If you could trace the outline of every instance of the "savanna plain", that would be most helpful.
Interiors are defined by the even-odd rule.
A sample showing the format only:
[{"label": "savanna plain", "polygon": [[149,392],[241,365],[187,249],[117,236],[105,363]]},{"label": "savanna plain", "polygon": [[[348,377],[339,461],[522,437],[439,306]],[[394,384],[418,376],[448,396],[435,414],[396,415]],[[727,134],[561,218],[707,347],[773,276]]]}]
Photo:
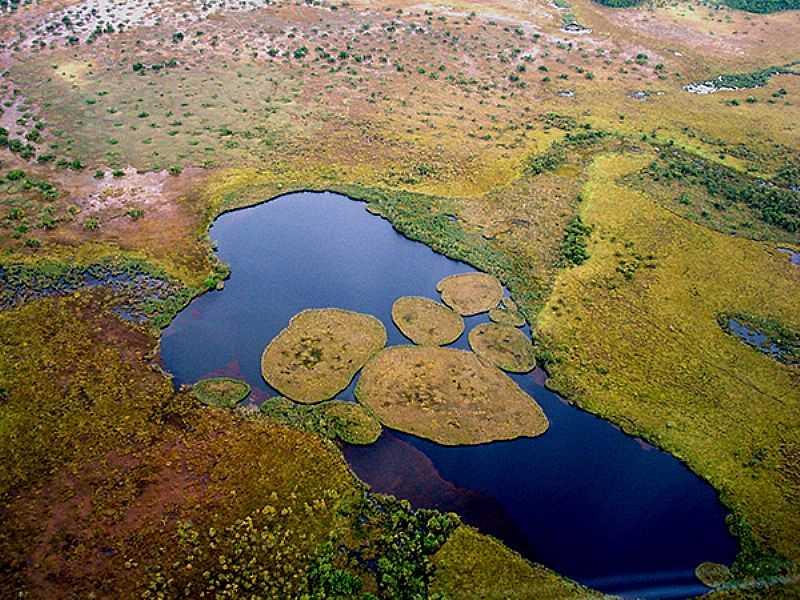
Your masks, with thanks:
[{"label": "savanna plain", "polygon": [[[738,553],[730,564],[700,563],[695,573],[710,598],[800,598],[800,4],[795,0],[512,0],[400,0],[0,0],[0,598],[237,598],[480,599],[587,598],[605,595],[523,555],[458,516],[372,491],[347,464],[341,447],[372,444],[389,429],[450,447],[549,435],[548,415],[508,375],[546,370],[548,387],[567,401],[678,459],[719,494]],[[335,192],[358,201],[404,236],[478,270],[444,278],[429,299],[411,295],[395,299],[389,323],[342,307],[308,306],[262,347],[261,370],[270,398],[229,373],[178,386],[161,357],[161,332],[200,295],[224,295],[232,274],[208,230],[219,216],[299,191]],[[385,348],[392,325],[407,338],[407,345]],[[470,349],[446,347],[465,335]],[[473,315],[486,313],[490,321],[471,326]]]}]

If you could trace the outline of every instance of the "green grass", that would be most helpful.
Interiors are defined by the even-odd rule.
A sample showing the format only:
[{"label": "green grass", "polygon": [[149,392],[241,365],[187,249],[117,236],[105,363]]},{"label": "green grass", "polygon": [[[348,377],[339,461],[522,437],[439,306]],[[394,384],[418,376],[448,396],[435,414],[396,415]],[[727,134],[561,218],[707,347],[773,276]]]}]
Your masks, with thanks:
[{"label": "green grass", "polygon": [[260,414],[275,421],[300,430],[311,432],[331,440],[339,439],[348,444],[370,444],[376,441],[381,432],[380,422],[363,406],[352,402],[334,400],[312,405],[302,405],[281,397],[266,399],[259,408]]},{"label": "green grass", "polygon": [[200,380],[192,386],[193,394],[202,402],[210,406],[225,408],[233,408],[249,396],[251,390],[250,386],[246,382],[236,379],[224,377],[219,377]]},{"label": "green grass", "polygon": [[797,372],[724,333],[716,321],[719,313],[764,313],[795,331],[800,324],[796,294],[796,277],[784,260],[763,244],[720,234],[664,210],[644,194],[623,185],[624,177],[650,162],[648,155],[607,154],[597,158],[582,194],[581,218],[594,229],[590,244],[591,258],[582,265],[562,272],[535,329],[551,375],[549,385],[584,408],[620,424],[627,432],[642,436],[681,459],[716,488],[734,513],[730,525],[743,546],[734,568],[737,577],[767,578],[794,571],[800,558],[797,488],[798,415]]},{"label": "green grass", "polygon": [[581,598],[602,598],[602,595],[576,584],[565,581],[550,570],[530,563],[495,540],[467,526],[460,526],[433,557],[436,568],[432,589],[446,598],[469,600],[526,600],[530,598],[554,599]]}]

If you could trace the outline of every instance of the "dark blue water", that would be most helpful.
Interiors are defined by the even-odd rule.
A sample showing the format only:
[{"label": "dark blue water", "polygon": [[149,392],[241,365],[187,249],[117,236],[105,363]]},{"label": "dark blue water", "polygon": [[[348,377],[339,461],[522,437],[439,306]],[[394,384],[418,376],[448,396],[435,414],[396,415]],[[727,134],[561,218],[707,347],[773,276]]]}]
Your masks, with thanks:
[{"label": "dark blue water", "polygon": [[[526,556],[603,591],[638,597],[682,597],[707,590],[693,578],[693,568],[702,561],[732,562],[737,546],[724,525],[725,512],[713,489],[674,458],[622,433],[609,423],[573,407],[543,387],[541,372],[513,378],[540,402],[552,425],[543,437],[465,447],[445,447],[399,432],[385,431],[378,443],[368,447],[345,447],[345,455],[356,473],[377,490],[411,498],[416,504],[458,511],[465,520],[502,539]],[[474,270],[397,234],[389,223],[366,212],[365,205],[334,194],[300,193],[285,196],[258,206],[221,216],[210,231],[218,245],[220,258],[231,265],[232,274],[223,291],[211,292],[193,301],[163,333],[161,349],[164,366],[174,374],[176,383],[190,383],[214,373],[243,377],[263,395],[273,393],[260,376],[260,356],[266,344],[303,308],[334,306],[374,314],[386,324],[390,345],[408,342],[391,322],[391,304],[401,295],[420,295],[438,299],[434,285],[444,276]],[[467,331],[486,316],[467,318]],[[466,348],[466,334],[453,346]],[[352,384],[341,397],[352,397]]]},{"label": "dark blue water", "polygon": [[782,357],[784,353],[780,346],[770,340],[769,336],[758,330],[752,329],[735,319],[731,318],[728,321],[728,327],[731,333],[749,345],[764,353],[778,358]]}]

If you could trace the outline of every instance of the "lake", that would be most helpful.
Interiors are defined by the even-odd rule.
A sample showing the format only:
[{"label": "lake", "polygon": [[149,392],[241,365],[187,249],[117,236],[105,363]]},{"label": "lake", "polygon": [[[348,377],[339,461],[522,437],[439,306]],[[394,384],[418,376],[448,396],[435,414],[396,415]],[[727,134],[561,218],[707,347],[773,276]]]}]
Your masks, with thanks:
[{"label": "lake", "polygon": [[[457,512],[465,521],[496,536],[528,558],[602,591],[631,597],[682,598],[707,591],[693,576],[694,567],[704,560],[731,564],[738,546],[724,524],[726,513],[714,489],[673,457],[621,432],[616,426],[570,405],[543,386],[545,375],[539,370],[512,378],[539,402],[552,424],[544,436],[465,447],[448,447],[386,429],[377,443],[366,447],[343,447],[344,454],[356,474],[376,491],[407,498],[418,506]],[[223,291],[210,292],[194,300],[162,334],[161,352],[163,364],[178,385],[214,375],[241,377],[254,387],[253,402],[275,394],[260,376],[260,358],[266,344],[285,327],[292,316],[305,308],[336,307],[368,313],[380,318],[388,331],[388,345],[409,343],[391,321],[391,306],[399,296],[416,295],[439,299],[435,284],[446,275],[474,271],[469,265],[449,259],[397,233],[388,222],[367,212],[366,205],[336,194],[303,192],[285,195],[262,204],[222,215],[210,229],[221,259],[233,269]],[[466,319],[466,331],[452,346],[467,349],[466,333],[476,324],[487,320],[486,314]],[[338,397],[351,400],[354,382]]]}]

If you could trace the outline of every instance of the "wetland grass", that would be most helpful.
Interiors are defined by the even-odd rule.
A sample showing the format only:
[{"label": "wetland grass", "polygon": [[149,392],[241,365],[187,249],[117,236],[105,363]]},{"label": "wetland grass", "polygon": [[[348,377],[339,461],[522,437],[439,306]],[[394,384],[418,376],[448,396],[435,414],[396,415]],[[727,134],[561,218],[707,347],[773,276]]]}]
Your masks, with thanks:
[{"label": "wetland grass", "polygon": [[523,332],[513,326],[494,323],[482,323],[473,328],[470,332],[468,338],[470,347],[477,356],[506,371],[525,373],[531,371],[535,366],[534,348],[529,339]]},{"label": "wetland grass", "polygon": [[550,423],[537,403],[497,368],[485,364],[473,353],[456,349],[406,346],[396,346],[382,351],[365,366],[356,388],[356,399],[371,408],[383,425],[446,445],[477,444],[526,436],[533,437],[543,434]]},{"label": "wetland grass", "polygon": [[293,317],[288,326],[269,343],[262,356],[262,375],[270,385],[294,401],[305,403],[315,403],[331,398],[347,386],[357,371],[376,353],[385,345],[387,338],[386,330],[379,320],[369,315],[338,309],[329,308],[304,310]]},{"label": "wetland grass", "polygon": [[446,277],[437,284],[437,290],[441,293],[444,303],[463,316],[469,316],[489,311],[490,309],[495,308],[503,297],[503,289],[501,283],[494,277],[485,273],[466,273]]},{"label": "wetland grass", "polygon": [[334,400],[312,405],[303,405],[281,397],[267,399],[260,407],[260,413],[271,419],[294,428],[318,434],[329,439],[340,439],[348,444],[363,445],[374,443],[381,434],[381,425],[366,407],[353,402]]},{"label": "wetland grass", "polygon": [[395,301],[392,307],[392,319],[403,334],[415,344],[426,346],[438,346],[450,344],[459,338],[464,330],[464,322],[460,315],[449,308],[428,298],[405,296]]},{"label": "wetland grass", "polygon": [[197,382],[192,388],[194,395],[202,402],[210,406],[225,408],[233,408],[249,396],[251,390],[250,386],[246,382],[236,379],[223,377],[205,379]]}]

